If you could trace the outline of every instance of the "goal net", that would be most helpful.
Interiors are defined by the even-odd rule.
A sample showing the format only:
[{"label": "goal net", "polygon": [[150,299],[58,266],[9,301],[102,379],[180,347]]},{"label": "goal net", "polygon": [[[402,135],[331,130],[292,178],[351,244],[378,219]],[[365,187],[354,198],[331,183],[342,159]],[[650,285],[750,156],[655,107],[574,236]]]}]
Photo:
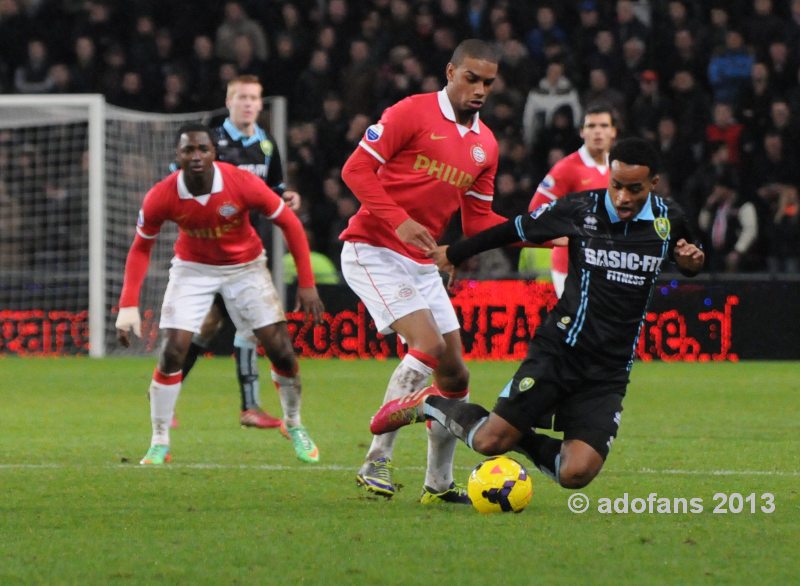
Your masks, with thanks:
[{"label": "goal net", "polygon": [[[140,302],[143,324],[143,341],[124,351],[116,344],[114,323],[126,256],[135,232],[135,222],[144,195],[153,184],[168,174],[174,155],[175,133],[186,122],[220,123],[226,114],[225,110],[177,115],[164,115],[129,111],[106,105],[101,96],[0,96],[0,353],[32,354],[45,353],[88,354],[148,353],[157,350],[159,342],[159,312],[178,229],[171,222],[165,225],[154,247]],[[272,97],[266,101],[270,130],[285,154],[285,99]],[[282,257],[283,244],[278,231],[274,231],[272,260]],[[273,275],[280,292],[283,280],[280,273]],[[281,270],[281,262],[275,262],[272,271]]]}]

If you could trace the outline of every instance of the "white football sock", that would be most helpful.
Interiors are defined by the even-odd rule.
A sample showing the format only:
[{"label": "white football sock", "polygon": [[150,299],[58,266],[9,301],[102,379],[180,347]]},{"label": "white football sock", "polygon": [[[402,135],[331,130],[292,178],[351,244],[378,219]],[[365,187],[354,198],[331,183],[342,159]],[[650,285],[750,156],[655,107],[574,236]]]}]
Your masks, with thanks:
[{"label": "white football sock", "polygon": [[276,372],[273,367],[271,370],[271,376],[278,392],[283,412],[286,425],[296,427],[301,425],[300,411],[301,403],[301,383],[298,371],[294,376],[289,376]]},{"label": "white football sock", "polygon": [[[151,445],[170,445],[170,426],[174,413],[175,407],[182,385],[179,372],[167,375],[156,374],[151,382],[149,390],[152,431]],[[177,382],[157,382],[156,377],[163,379],[169,378],[173,380],[177,378]]]},{"label": "white football sock", "polygon": [[[433,371],[434,370],[410,354],[406,354],[390,378],[384,397],[383,403],[413,392],[424,387]],[[366,457],[367,462],[380,458],[391,458],[395,439],[397,431],[379,435],[374,435]]]},{"label": "white football sock", "polygon": [[[447,490],[453,481],[453,462],[455,450],[458,439],[450,433],[446,428],[436,421],[431,421],[427,430],[428,434],[427,466],[425,480],[425,485],[437,492],[441,492]],[[468,392],[457,400],[468,401]]]}]

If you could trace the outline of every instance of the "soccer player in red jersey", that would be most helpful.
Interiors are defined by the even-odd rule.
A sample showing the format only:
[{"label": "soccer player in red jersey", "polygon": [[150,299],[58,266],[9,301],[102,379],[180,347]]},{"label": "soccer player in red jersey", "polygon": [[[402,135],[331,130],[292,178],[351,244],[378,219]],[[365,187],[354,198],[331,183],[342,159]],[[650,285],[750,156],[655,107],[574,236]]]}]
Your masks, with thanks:
[{"label": "soccer player in red jersey", "polygon": [[[585,144],[580,149],[563,158],[555,164],[539,185],[529,205],[529,211],[533,211],[570,193],[605,188],[608,184],[608,155],[617,133],[613,111],[610,106],[599,104],[588,107],[579,133]],[[557,297],[561,298],[568,269],[568,248],[564,246],[553,247],[551,255],[551,275]],[[521,255],[533,254],[534,250],[522,250]]]},{"label": "soccer player in red jersey", "polygon": [[[300,208],[301,196],[295,191],[286,188],[280,154],[275,139],[257,123],[258,117],[263,109],[263,88],[258,78],[252,75],[240,75],[229,82],[227,86],[226,104],[229,114],[221,126],[213,128],[218,160],[233,164],[260,177],[268,187],[283,198],[286,204],[293,212]],[[241,400],[240,424],[247,427],[266,428],[281,427],[282,420],[271,415],[262,408],[260,401],[259,374],[257,360],[257,341],[251,333],[237,331],[233,343]],[[183,368],[183,378],[185,382],[199,356],[207,352],[214,339],[230,320],[220,297],[216,296],[215,301],[204,321],[198,334],[193,337]],[[270,246],[271,232],[264,229],[265,219],[259,214],[253,214],[250,221],[261,237],[267,251]],[[173,419],[172,427],[177,427],[177,419]]]},{"label": "soccer player in red jersey", "polygon": [[180,229],[161,312],[160,328],[164,331],[165,340],[149,391],[151,408],[152,436],[151,446],[140,464],[164,464],[170,460],[170,424],[181,387],[183,365],[193,334],[198,332],[216,294],[220,294],[236,327],[242,330],[251,330],[263,346],[270,361],[283,406],[287,431],[301,460],[316,463],[320,454],[300,420],[301,391],[297,360],[293,350],[282,307],[266,266],[262,242],[250,223],[249,214],[253,209],[261,212],[283,231],[298,268],[297,306],[316,320],[321,318],[323,306],[316,289],[310,263],[308,243],[301,223],[283,201],[256,176],[226,163],[214,162],[216,151],[210,128],[195,124],[182,127],[178,134],[176,157],[180,169],[155,185],[145,196],[139,215],[135,237],[128,254],[116,325],[118,339],[124,347],[130,346],[129,331],[142,335],[138,306],[140,290],[148,268],[151,250],[163,223],[168,220],[177,223]]},{"label": "soccer player in red jersey", "polygon": [[[385,110],[379,122],[369,127],[343,168],[342,177],[362,205],[339,237],[345,242],[341,257],[344,278],[366,306],[381,333],[397,332],[408,345],[408,351],[388,381],[384,402],[424,387],[431,373],[440,392],[451,398],[467,399],[469,374],[463,360],[458,320],[439,273],[425,253],[436,246],[452,215],[460,208],[464,233],[470,235],[506,220],[491,210],[499,151],[493,134],[478,116],[497,74],[499,55],[491,44],[473,38],[459,44],[446,68],[447,85],[442,91],[409,96]],[[427,468],[421,503],[449,502],[470,503],[465,490],[453,483],[452,468],[455,442],[438,423],[430,426]],[[355,480],[369,491],[390,498],[395,492],[390,466],[395,434],[375,436]]]}]

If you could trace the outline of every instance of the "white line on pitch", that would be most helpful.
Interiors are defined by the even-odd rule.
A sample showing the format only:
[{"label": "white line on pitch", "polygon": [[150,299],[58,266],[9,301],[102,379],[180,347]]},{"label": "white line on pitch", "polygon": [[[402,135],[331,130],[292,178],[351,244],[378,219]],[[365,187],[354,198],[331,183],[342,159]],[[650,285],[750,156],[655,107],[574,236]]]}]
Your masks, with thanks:
[{"label": "white line on pitch", "polygon": [[[174,468],[208,470],[242,470],[327,472],[352,471],[356,470],[357,465],[326,464],[292,465],[266,464],[261,465],[200,463],[172,463],[164,468]],[[800,471],[792,470],[694,470],[642,468],[638,470],[611,470],[603,473],[607,475],[627,475],[631,474],[709,476],[764,476],[787,477],[800,477]],[[124,464],[92,465],[47,463],[39,464],[0,464],[0,470],[90,468],[94,467],[103,468],[146,470],[154,468],[150,466],[140,466],[132,462]],[[398,470],[415,471],[425,471],[423,466],[399,466]],[[455,470],[471,470],[473,467],[456,466]]]}]

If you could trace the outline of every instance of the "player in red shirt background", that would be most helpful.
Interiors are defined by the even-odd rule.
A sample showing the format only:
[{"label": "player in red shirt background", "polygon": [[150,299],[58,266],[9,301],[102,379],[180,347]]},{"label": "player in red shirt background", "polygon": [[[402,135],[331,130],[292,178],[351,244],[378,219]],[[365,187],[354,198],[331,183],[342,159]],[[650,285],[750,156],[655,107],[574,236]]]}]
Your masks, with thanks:
[{"label": "player in red shirt background", "polygon": [[301,222],[278,196],[253,174],[222,162],[215,163],[216,152],[210,128],[195,123],[183,127],[178,132],[176,159],[181,170],[160,181],[146,194],[139,215],[135,237],[127,258],[116,326],[119,342],[126,347],[130,346],[129,331],[141,336],[141,322],[138,307],[140,290],[148,268],[152,247],[163,223],[171,220],[180,227],[161,312],[160,328],[164,331],[165,342],[149,389],[152,430],[151,446],[140,464],[160,465],[170,461],[170,424],[181,387],[183,364],[194,333],[198,332],[216,294],[220,293],[236,328],[253,331],[272,363],[273,376],[285,409],[285,425],[299,457],[303,452],[305,461],[318,462],[319,452],[300,420],[301,389],[297,363],[282,307],[266,266],[262,242],[250,223],[249,212],[254,210],[262,213],[282,230],[298,269],[297,306],[319,322],[323,306],[316,289],[310,263],[308,244]]},{"label": "player in red shirt background", "polygon": [[[469,374],[463,360],[458,320],[437,269],[425,253],[436,246],[453,214],[460,208],[464,234],[470,235],[506,220],[491,210],[499,151],[494,136],[478,116],[497,74],[499,54],[491,44],[473,38],[459,44],[446,68],[447,85],[442,91],[411,96],[386,109],[379,122],[369,127],[342,170],[342,178],[362,204],[339,238],[345,241],[341,257],[343,274],[348,284],[363,301],[381,333],[397,332],[408,345],[408,352],[390,378],[383,402],[424,387],[431,373],[439,390],[446,396],[467,400]],[[465,490],[453,483],[452,468],[455,442],[441,426],[436,423],[430,428],[427,467],[421,503],[443,502],[470,503]],[[374,436],[364,463],[357,475],[357,483],[371,492],[391,498],[395,491],[390,465],[395,435]]]},{"label": "player in red shirt background", "polygon": [[[617,133],[613,110],[610,106],[602,104],[591,105],[587,110],[579,133],[585,144],[578,150],[563,158],[555,164],[539,185],[529,205],[529,211],[533,211],[570,193],[596,189],[604,189],[608,184],[608,156]],[[568,248],[564,246],[553,247],[551,255],[551,275],[557,297],[561,298],[568,269]],[[534,250],[522,249],[521,255],[535,254]]]}]

